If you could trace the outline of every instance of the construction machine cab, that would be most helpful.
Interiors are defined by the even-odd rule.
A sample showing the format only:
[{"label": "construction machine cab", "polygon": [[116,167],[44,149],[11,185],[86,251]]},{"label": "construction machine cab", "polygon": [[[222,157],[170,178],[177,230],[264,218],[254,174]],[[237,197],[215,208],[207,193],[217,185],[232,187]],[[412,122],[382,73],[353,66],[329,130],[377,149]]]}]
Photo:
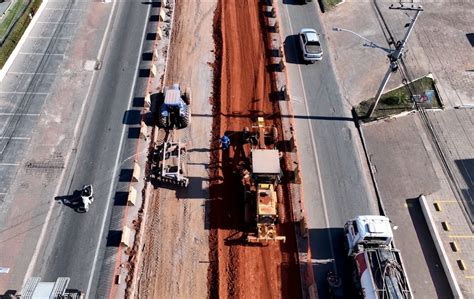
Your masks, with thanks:
[{"label": "construction machine cab", "polygon": [[170,87],[165,87],[163,94],[163,101],[159,109],[158,126],[162,128],[169,129],[175,128],[180,129],[184,128],[188,126],[190,121],[190,96],[188,92],[182,93],[181,89],[179,84],[174,84]]}]

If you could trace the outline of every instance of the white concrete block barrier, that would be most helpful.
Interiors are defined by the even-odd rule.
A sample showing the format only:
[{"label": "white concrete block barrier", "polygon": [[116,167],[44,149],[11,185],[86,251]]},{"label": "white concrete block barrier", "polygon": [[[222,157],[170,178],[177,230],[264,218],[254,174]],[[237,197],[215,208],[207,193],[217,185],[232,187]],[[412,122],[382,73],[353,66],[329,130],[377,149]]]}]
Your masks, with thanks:
[{"label": "white concrete block barrier", "polygon": [[436,225],[431,214],[426,197],[423,195],[419,195],[419,201],[428,227],[434,243],[440,259],[443,266],[444,271],[446,275],[454,297],[455,298],[463,299],[464,298],[456,278],[453,270],[451,266],[446,252],[443,246],[442,241],[437,230]]}]

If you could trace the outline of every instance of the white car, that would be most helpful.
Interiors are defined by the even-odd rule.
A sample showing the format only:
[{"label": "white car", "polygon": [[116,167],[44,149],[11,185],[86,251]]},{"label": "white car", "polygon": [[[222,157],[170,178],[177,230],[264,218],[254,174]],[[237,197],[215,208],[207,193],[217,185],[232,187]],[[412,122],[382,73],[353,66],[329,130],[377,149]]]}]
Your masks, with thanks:
[{"label": "white car", "polygon": [[323,51],[320,42],[319,35],[315,29],[304,28],[300,30],[299,37],[300,43],[303,59],[307,62],[313,63],[322,59]]}]

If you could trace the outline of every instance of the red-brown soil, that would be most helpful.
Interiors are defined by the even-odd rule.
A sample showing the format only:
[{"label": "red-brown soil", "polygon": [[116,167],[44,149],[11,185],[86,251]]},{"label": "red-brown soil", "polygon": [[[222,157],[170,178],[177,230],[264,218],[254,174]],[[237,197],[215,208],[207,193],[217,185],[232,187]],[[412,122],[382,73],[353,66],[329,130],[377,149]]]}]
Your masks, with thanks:
[{"label": "red-brown soil", "polygon": [[[297,250],[292,222],[281,223],[278,227],[278,233],[287,237],[286,243],[250,244],[245,241],[244,203],[241,191],[241,181],[236,166],[247,158],[248,151],[239,144],[239,132],[253,124],[258,116],[264,116],[268,124],[280,126],[278,104],[270,100],[271,86],[271,78],[267,68],[267,63],[261,18],[258,0],[236,1],[221,0],[215,13],[214,35],[216,46],[216,61],[214,66],[213,127],[213,142],[211,150],[210,181],[211,200],[209,204],[210,248],[209,288],[211,298],[301,298],[299,268],[297,262]],[[231,138],[231,148],[227,151],[220,150],[218,140],[226,132]],[[285,204],[285,219],[290,220],[288,199],[280,196],[278,200]]]}]

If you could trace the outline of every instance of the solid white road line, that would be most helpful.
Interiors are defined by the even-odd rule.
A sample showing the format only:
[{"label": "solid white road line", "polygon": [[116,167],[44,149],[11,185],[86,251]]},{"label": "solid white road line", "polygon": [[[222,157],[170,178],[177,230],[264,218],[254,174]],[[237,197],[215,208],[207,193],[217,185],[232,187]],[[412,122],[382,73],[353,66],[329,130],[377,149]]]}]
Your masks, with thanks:
[{"label": "solid white road line", "polygon": [[52,75],[56,75],[56,73],[47,73],[37,72],[39,73],[33,72],[8,72],[7,75],[9,74],[16,75],[46,75],[44,76],[49,75],[47,76]]},{"label": "solid white road line", "polygon": [[[305,116],[307,116],[307,125],[310,131],[310,137],[312,145],[312,149],[316,168],[318,178],[319,188],[323,208],[325,225],[327,227],[329,227],[329,219],[327,209],[327,207],[322,179],[321,172],[318,159],[318,152],[314,136],[313,128],[311,124],[311,120],[309,116],[309,112],[308,101],[305,89],[304,84],[303,78],[300,65],[297,66],[302,88],[305,107]],[[328,232],[331,254],[334,259],[335,256],[334,251],[331,234]],[[289,15],[288,8],[285,6],[286,15],[291,32],[295,32],[293,29]]]},{"label": "solid white road line", "polygon": [[[100,231],[99,238],[96,243],[97,244],[96,249],[94,254],[94,258],[92,268],[90,273],[90,277],[86,293],[86,299],[89,298],[90,289],[91,289],[100,248],[100,240],[102,237],[105,229],[106,217],[103,217]],[[121,163],[119,160],[122,153],[122,149],[126,134],[125,133],[127,126],[123,124],[122,129],[121,136],[116,156],[115,164],[113,172],[113,178],[117,178]],[[143,30],[141,42],[138,54],[136,63],[135,70],[138,71],[140,61],[142,53],[145,40],[147,25],[148,27],[148,22],[145,22]],[[130,110],[133,100],[133,95],[135,91],[136,83],[138,78],[135,77],[133,81],[132,86],[130,90],[129,100],[127,110]],[[109,202],[112,198],[115,184],[113,182],[110,184],[109,193],[107,199]],[[146,19],[148,21],[151,8],[149,6],[147,14]],[[109,210],[110,205],[108,204],[104,215],[107,215]],[[117,1],[114,1],[114,7],[115,5]]]},{"label": "solid white road line", "polygon": [[64,56],[64,53],[55,53],[39,52],[20,52],[17,54],[22,55],[39,55],[43,56],[45,55],[49,55]]},{"label": "solid white road line", "polygon": [[0,113],[0,116],[13,116],[17,115],[26,116],[39,116],[40,114],[23,113]]},{"label": "solid white road line", "polygon": [[24,94],[41,95],[47,95],[50,93],[40,92],[30,92],[14,91],[0,91],[0,94]]}]

